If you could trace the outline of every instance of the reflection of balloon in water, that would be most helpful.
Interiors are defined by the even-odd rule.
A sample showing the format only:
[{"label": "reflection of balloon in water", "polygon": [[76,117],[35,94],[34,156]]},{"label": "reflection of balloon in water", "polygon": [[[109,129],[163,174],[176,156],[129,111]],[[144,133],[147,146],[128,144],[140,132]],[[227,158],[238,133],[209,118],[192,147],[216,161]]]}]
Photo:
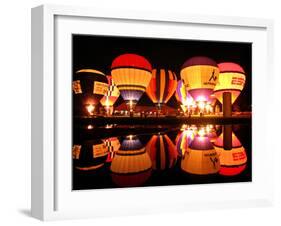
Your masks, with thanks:
[{"label": "reflection of balloon in water", "polygon": [[220,168],[220,162],[216,151],[215,150],[208,137],[204,136],[203,137],[199,136],[195,136],[195,137],[190,146],[187,152],[186,151],[183,157],[182,156],[181,165],[181,169],[186,172],[192,174],[201,175],[214,174],[218,172]]},{"label": "reflection of balloon in water", "polygon": [[104,139],[103,140],[103,141],[107,149],[108,153],[107,159],[106,162],[111,162],[114,156],[115,152],[119,150],[120,146],[120,143],[117,137],[112,137]]},{"label": "reflection of balloon in water", "polygon": [[221,168],[219,172],[221,175],[228,176],[232,176],[240,174],[246,167],[247,159],[246,151],[234,133],[232,131],[232,149],[230,150],[225,150],[223,146],[224,141],[223,143],[224,138],[223,133],[218,137],[214,145],[215,148],[219,156],[221,165]]},{"label": "reflection of balloon in water", "polygon": [[176,149],[179,155],[179,156],[183,156],[186,151],[188,151],[188,148],[194,138],[194,133],[193,131],[189,129],[185,129],[185,130],[179,132],[176,138]]},{"label": "reflection of balloon in water", "polygon": [[113,110],[113,106],[116,101],[120,95],[120,93],[116,85],[112,82],[112,78],[111,76],[107,76],[108,82],[109,85],[108,90],[105,94],[101,99],[100,102],[103,107],[105,107],[106,110],[111,109]]},{"label": "reflection of balloon in water", "polygon": [[74,102],[73,106],[74,108],[75,114],[82,115],[92,115],[95,109],[95,107],[99,102],[108,89],[108,82],[106,76],[101,72],[97,70],[91,69],[83,69],[76,72],[73,78],[72,86],[74,94]]},{"label": "reflection of balloon in water", "polygon": [[93,141],[87,141],[80,145],[77,144],[73,145],[72,152],[73,163],[75,168],[79,170],[84,171],[94,170],[99,168],[103,166],[106,159],[107,155],[108,152],[106,147],[102,141],[100,140],[95,140]]},{"label": "reflection of balloon in water", "polygon": [[152,165],[153,169],[164,170],[170,168],[171,168],[176,164],[177,158],[177,154],[175,146],[168,136],[166,135],[153,135],[149,141],[146,146],[146,150],[148,154],[149,154],[152,161]]},{"label": "reflection of balloon in water", "polygon": [[152,77],[146,91],[147,94],[153,103],[160,108],[163,104],[167,103],[174,93],[177,85],[177,81],[176,74],[173,72],[169,70],[162,69],[156,70],[158,69],[153,69],[152,72]]},{"label": "reflection of balloon in water", "polygon": [[192,105],[193,103],[193,99],[189,92],[188,93],[187,89],[184,84],[182,80],[179,80],[177,84],[177,86],[175,94],[176,99],[183,105],[185,106]]},{"label": "reflection of balloon in water", "polygon": [[207,135],[209,138],[212,144],[213,143],[217,140],[218,134],[217,136],[217,132],[214,125],[206,125],[206,131]]},{"label": "reflection of balloon in water", "polygon": [[228,62],[222,63],[218,64],[220,71],[218,78],[218,81],[214,90],[214,94],[221,104],[224,101],[222,100],[224,91],[225,92],[230,92],[231,94],[231,102],[234,103],[237,98],[240,94],[244,87],[246,79],[245,72],[241,66],[235,63]]},{"label": "reflection of balloon in water", "polygon": [[196,56],[198,57],[193,57],[187,60],[182,66],[180,74],[183,81],[189,92],[195,101],[209,101],[209,99],[217,82],[217,77],[219,73],[218,67],[215,61],[207,57],[201,56]]},{"label": "reflection of balloon in water", "polygon": [[132,106],[136,104],[146,90],[147,87],[151,79],[152,74],[151,73],[152,68],[148,60],[141,56],[134,54],[123,54],[114,59],[111,66],[111,72],[112,78],[114,82],[117,86],[122,96],[126,103],[130,105],[130,110],[132,110]]},{"label": "reflection of balloon in water", "polygon": [[110,167],[112,179],[115,184],[121,187],[139,186],[145,183],[148,178],[150,177],[152,164],[149,156],[139,139],[133,136],[128,136],[122,143],[120,148],[115,154]]}]

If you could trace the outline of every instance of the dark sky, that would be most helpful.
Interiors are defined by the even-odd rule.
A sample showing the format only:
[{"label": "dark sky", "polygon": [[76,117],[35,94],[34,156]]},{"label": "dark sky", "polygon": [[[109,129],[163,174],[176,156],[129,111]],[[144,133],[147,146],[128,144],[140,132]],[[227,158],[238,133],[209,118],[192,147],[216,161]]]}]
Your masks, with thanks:
[{"label": "dark sky", "polygon": [[[152,65],[153,68],[163,68],[173,70],[180,79],[180,68],[187,59],[194,56],[206,56],[211,58],[218,63],[228,61],[236,63],[242,66],[246,73],[246,82],[245,87],[235,103],[235,104],[240,106],[241,110],[248,110],[251,105],[251,95],[252,89],[251,78],[252,56],[252,47],[251,43],[244,43],[205,41],[182,40],[170,39],[141,38],[129,37],[97,36],[89,35],[73,35],[73,72],[83,68],[90,68],[99,70],[108,75],[110,74],[110,66],[115,57],[125,53],[133,53],[141,55],[148,59]],[[152,104],[148,97],[144,94],[138,104]],[[174,106],[176,102],[174,96],[168,103],[168,105]],[[115,105],[122,103],[122,98],[120,97]]]}]

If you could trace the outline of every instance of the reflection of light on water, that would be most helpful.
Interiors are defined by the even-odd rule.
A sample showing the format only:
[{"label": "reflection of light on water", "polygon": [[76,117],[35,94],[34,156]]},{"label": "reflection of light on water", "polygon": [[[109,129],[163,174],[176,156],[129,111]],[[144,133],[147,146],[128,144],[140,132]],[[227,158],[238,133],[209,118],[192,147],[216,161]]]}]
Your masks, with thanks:
[{"label": "reflection of light on water", "polygon": [[87,110],[90,115],[94,115],[93,114],[95,107],[93,104],[88,104],[86,107]]},{"label": "reflection of light on water", "polygon": [[211,132],[212,128],[211,126],[213,125],[206,125],[206,133],[209,134]]},{"label": "reflection of light on water", "polygon": [[186,130],[188,127],[188,125],[184,124],[183,124],[181,128],[182,131]]},{"label": "reflection of light on water", "polygon": [[94,126],[92,125],[88,125],[87,128],[88,129],[90,130],[94,128]]},{"label": "reflection of light on water", "polygon": [[128,135],[126,138],[130,140],[134,140],[132,139],[136,136],[132,135]]},{"label": "reflection of light on water", "polygon": [[112,124],[106,124],[105,128],[107,129],[112,128],[113,128],[114,125]]}]

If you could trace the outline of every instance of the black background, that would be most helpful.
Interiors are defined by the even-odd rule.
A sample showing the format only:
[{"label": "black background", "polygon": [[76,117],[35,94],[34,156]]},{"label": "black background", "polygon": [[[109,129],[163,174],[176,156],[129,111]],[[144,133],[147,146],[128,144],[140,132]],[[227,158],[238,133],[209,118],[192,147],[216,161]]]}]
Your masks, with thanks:
[{"label": "black background", "polygon": [[[184,62],[189,58],[195,56],[206,56],[211,58],[218,63],[225,62],[233,62],[242,66],[246,73],[246,82],[245,87],[235,103],[243,111],[251,110],[251,97],[252,90],[251,83],[252,51],[252,47],[251,43],[224,42],[210,41],[203,41],[150,38],[124,37],[103,36],[83,35],[73,35],[73,40],[72,44],[73,50],[73,73],[79,69],[90,68],[99,70],[108,75],[110,74],[110,69],[112,61],[118,56],[125,53],[133,53],[144,56],[151,64],[153,68],[161,68],[173,70],[180,80],[180,69]],[[152,103],[145,93],[139,102],[140,105],[152,105]],[[174,96],[167,104],[176,108],[176,101]],[[123,102],[121,96],[116,103],[116,106]]]}]

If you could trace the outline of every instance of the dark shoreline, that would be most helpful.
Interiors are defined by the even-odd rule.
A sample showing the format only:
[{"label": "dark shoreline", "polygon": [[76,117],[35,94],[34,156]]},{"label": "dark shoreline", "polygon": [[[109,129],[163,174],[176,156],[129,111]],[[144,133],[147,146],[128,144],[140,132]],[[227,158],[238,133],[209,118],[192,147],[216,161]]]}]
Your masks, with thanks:
[{"label": "dark shoreline", "polygon": [[177,117],[173,116],[159,117],[104,117],[100,116],[96,117],[74,117],[73,120],[74,126],[77,124],[87,125],[91,124],[100,126],[109,124],[128,125],[168,125],[172,124],[176,125],[183,124],[229,124],[246,123],[250,123],[252,118],[251,115],[241,115],[237,116],[228,117],[216,116],[207,116]]}]

